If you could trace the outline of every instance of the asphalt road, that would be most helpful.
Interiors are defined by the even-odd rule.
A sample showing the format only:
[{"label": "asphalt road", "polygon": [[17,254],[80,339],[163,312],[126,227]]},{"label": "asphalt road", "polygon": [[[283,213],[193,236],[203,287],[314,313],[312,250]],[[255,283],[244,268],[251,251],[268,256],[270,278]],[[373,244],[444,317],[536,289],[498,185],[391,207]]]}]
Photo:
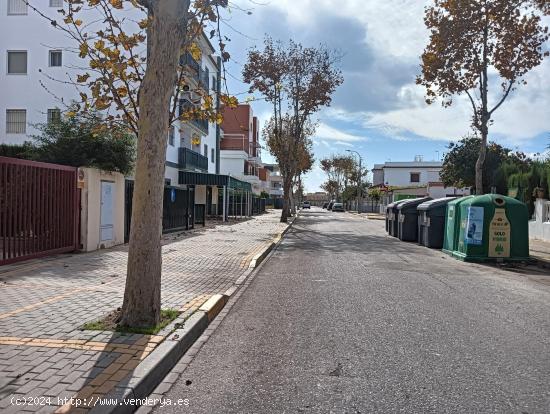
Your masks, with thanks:
[{"label": "asphalt road", "polygon": [[384,412],[425,413],[550,413],[550,287],[533,279],[549,282],[550,276],[536,273],[531,278],[508,271],[456,261],[439,252],[400,242],[384,234],[382,221],[369,220],[348,214],[313,209],[303,213],[280,246],[258,272],[253,281],[166,396],[173,399],[189,398],[189,408],[161,408],[157,412],[224,413],[361,413]]}]

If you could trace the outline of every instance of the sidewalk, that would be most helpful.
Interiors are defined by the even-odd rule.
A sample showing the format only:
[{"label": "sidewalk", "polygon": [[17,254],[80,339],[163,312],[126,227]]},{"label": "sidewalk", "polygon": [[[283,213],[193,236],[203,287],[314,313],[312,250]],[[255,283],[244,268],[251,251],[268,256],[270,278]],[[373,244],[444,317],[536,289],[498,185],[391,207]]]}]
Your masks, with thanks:
[{"label": "sidewalk", "polygon": [[[38,411],[43,412],[66,412],[71,408],[57,399],[76,397],[83,399],[105,395],[126,378],[155,347],[165,339],[165,334],[154,335],[126,334],[104,331],[87,331],[78,329],[82,324],[99,319],[122,304],[126,271],[127,245],[112,249],[86,254],[64,255],[0,268],[0,386],[0,412]],[[288,225],[279,222],[280,211],[270,211],[266,214],[245,221],[226,224],[220,223],[188,233],[165,236],[163,250],[162,307],[178,309],[190,315],[212,295],[226,291],[246,272],[253,257],[271,243]],[[32,405],[14,406],[11,401],[14,396],[19,398],[40,397],[50,406]],[[83,411],[75,408],[70,412]]]},{"label": "sidewalk", "polygon": [[550,242],[542,241],[543,240],[530,239],[529,241],[530,253],[531,257],[537,259],[539,263],[544,267],[550,267]]}]

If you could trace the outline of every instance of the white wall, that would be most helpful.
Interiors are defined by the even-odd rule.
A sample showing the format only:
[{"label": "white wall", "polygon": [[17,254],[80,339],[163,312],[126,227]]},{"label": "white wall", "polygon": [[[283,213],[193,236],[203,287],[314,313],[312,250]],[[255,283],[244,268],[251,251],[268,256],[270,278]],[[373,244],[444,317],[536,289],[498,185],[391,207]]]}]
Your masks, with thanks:
[{"label": "white wall", "polygon": [[[409,186],[416,185],[421,186],[425,185],[430,181],[440,181],[439,176],[439,171],[442,169],[435,169],[432,167],[428,168],[424,167],[398,168],[384,167],[384,183],[390,186]],[[420,173],[420,182],[410,182],[410,173]]]},{"label": "white wall", "polygon": [[[124,243],[125,204],[124,200],[125,194],[125,178],[121,173],[106,172],[91,168],[79,168],[79,176],[83,175],[82,180],[79,177],[79,186],[81,189],[81,242],[84,251],[91,251],[103,248],[107,248]],[[114,182],[113,207],[113,236],[112,240],[104,241],[100,240],[101,191],[101,181]]]},{"label": "white wall", "polygon": [[535,203],[535,218],[536,219],[529,221],[529,238],[534,239],[542,240],[550,242],[550,219],[546,210],[548,204],[548,200],[542,199],[537,199]]},{"label": "white wall", "polygon": [[222,150],[220,153],[220,174],[231,175],[237,177],[242,177],[244,173],[244,162],[248,159],[248,155],[244,151]]},{"label": "white wall", "polygon": [[[19,144],[31,139],[29,136],[38,132],[28,124],[42,123],[47,121],[47,109],[52,109],[58,107],[63,108],[63,103],[67,104],[78,96],[77,91],[69,85],[49,80],[48,77],[65,80],[68,74],[76,73],[67,67],[79,63],[76,55],[63,50],[63,67],[49,67],[49,49],[63,49],[67,47],[67,38],[61,31],[56,29],[29,8],[27,15],[7,15],[7,0],[0,0],[0,143],[6,143]],[[27,109],[27,134],[6,134],[6,109]],[[27,50],[27,75],[7,75],[7,50]],[[57,8],[43,7],[44,13],[50,17],[58,19]],[[50,2],[42,1],[46,6]],[[63,102],[53,97],[58,96]],[[41,86],[41,80],[45,87]]]}]

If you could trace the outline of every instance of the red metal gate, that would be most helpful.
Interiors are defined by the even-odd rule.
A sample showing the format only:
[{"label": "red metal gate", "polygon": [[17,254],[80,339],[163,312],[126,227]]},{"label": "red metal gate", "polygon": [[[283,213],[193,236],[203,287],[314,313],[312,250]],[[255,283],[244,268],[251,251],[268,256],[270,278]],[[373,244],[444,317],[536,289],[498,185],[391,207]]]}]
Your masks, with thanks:
[{"label": "red metal gate", "polygon": [[79,201],[77,185],[77,168],[59,165],[22,160],[4,157],[0,157],[0,265],[42,256],[72,251],[78,247],[79,231]]}]

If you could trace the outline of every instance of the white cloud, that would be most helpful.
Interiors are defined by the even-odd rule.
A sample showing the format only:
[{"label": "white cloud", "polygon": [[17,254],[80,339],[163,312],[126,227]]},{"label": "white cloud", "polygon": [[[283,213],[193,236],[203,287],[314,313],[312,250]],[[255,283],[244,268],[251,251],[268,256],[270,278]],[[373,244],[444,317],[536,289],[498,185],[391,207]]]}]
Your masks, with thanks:
[{"label": "white cloud", "polygon": [[276,7],[287,16],[288,23],[305,29],[316,24],[315,14],[332,15],[357,20],[369,30],[365,43],[385,54],[400,57],[414,59],[427,42],[428,34],[424,26],[423,17],[425,5],[431,4],[431,0],[394,0],[390,1],[370,0],[349,0],[336,2],[332,0],[280,0],[270,3],[271,7]]},{"label": "white cloud", "polygon": [[324,123],[320,123],[317,128],[315,135],[315,137],[320,139],[332,141],[347,142],[355,142],[366,141],[369,139],[362,136],[351,134],[335,128],[331,127]]},{"label": "white cloud", "polygon": [[335,144],[336,145],[344,146],[349,147],[353,147],[354,145],[348,142],[338,141],[336,141]]}]

